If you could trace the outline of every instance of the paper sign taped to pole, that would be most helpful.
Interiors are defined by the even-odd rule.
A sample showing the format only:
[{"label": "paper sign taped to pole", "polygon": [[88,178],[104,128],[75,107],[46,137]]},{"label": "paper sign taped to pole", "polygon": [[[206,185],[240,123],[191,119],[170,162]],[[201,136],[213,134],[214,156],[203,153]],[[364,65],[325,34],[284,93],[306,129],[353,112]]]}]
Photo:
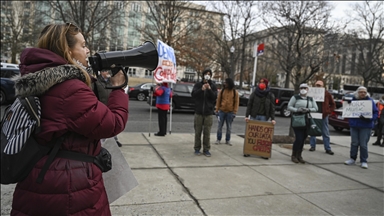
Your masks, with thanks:
[{"label": "paper sign taped to pole", "polygon": [[314,100],[318,102],[324,102],[325,94],[325,88],[321,87],[309,87],[309,89],[307,95],[308,96],[313,97]]},{"label": "paper sign taped to pole", "polygon": [[158,41],[157,46],[159,58],[159,62],[157,67],[154,72],[154,78],[157,83],[161,83],[165,82],[170,83],[176,83],[177,76],[176,65],[176,60],[174,52],[174,49],[166,44],[159,40]]},{"label": "paper sign taped to pole", "polygon": [[357,100],[355,101],[351,101],[351,103],[349,103],[345,101],[343,103],[343,110],[342,117],[347,118],[359,118],[360,116],[361,115],[365,117],[366,118],[372,118],[372,101],[370,100]]},{"label": "paper sign taped to pole", "polygon": [[110,153],[112,157],[112,169],[107,172],[102,174],[106,191],[108,198],[109,203],[113,202],[134,188],[138,185],[138,183],[130,168],[119,147],[118,147],[114,138],[110,138],[102,142],[102,147],[106,148]]},{"label": "paper sign taped to pole", "polygon": [[263,157],[270,158],[272,150],[272,141],[274,133],[274,126],[271,122],[259,121],[250,120],[246,124],[245,136],[244,141],[244,154],[257,155]]}]

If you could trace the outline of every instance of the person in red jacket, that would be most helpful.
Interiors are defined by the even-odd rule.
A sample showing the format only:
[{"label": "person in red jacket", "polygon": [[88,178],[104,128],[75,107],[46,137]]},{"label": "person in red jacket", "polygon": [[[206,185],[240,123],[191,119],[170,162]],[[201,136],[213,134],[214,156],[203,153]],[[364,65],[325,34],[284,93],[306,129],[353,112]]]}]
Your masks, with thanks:
[{"label": "person in red jacket", "polygon": [[[16,94],[22,96],[34,95],[40,97],[41,109],[41,131],[34,135],[39,144],[44,145],[66,134],[64,141],[61,145],[61,149],[96,156],[100,153],[101,148],[100,139],[107,137],[112,137],[124,130],[128,117],[128,98],[123,89],[114,89],[110,94],[107,106],[98,100],[91,88],[91,78],[89,74],[88,60],[89,51],[80,29],[75,25],[69,24],[52,24],[45,27],[41,33],[38,41],[37,48],[25,48],[21,54],[20,61],[20,68],[21,76],[15,79],[15,86]],[[13,196],[11,215],[106,215],[111,215],[109,204],[100,168],[93,163],[56,157],[47,170],[42,183],[38,184],[36,180],[47,158],[46,156],[39,160],[26,179],[17,184]],[[125,80],[123,73],[120,71],[110,79],[112,86],[122,86]]]},{"label": "person in red jacket", "polygon": [[168,85],[169,84],[164,82],[156,87],[154,92],[153,95],[156,96],[156,106],[158,110],[158,116],[159,132],[158,132],[153,135],[158,136],[164,136],[166,135],[167,123],[167,115],[168,111],[170,108],[170,100],[172,96],[172,94],[171,90],[168,86]]}]

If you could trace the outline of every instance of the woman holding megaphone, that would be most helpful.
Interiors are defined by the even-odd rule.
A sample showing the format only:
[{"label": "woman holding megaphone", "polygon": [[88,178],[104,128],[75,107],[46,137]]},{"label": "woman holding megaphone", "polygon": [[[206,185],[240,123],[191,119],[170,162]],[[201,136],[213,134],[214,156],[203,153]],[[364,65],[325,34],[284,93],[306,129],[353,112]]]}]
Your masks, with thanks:
[{"label": "woman holding megaphone", "polygon": [[[64,140],[60,146],[61,150],[94,156],[98,156],[102,148],[99,139],[115,136],[124,130],[128,117],[128,98],[123,89],[119,88],[111,91],[107,105],[99,101],[91,89],[91,77],[89,73],[88,60],[89,50],[80,28],[73,24],[49,24],[42,30],[36,48],[28,48],[22,51],[20,67],[21,76],[15,80],[16,94],[22,96],[34,95],[39,97],[41,105],[41,131],[34,135],[39,144],[46,145],[51,141],[64,136]],[[107,196],[102,176],[102,167],[92,162],[56,157],[49,166],[44,176],[41,185],[35,181],[47,159],[46,155],[39,160],[25,180],[17,183],[13,198],[11,215],[71,215],[75,214],[90,215],[111,215]],[[109,79],[112,86],[122,86],[126,81],[121,71]]]}]

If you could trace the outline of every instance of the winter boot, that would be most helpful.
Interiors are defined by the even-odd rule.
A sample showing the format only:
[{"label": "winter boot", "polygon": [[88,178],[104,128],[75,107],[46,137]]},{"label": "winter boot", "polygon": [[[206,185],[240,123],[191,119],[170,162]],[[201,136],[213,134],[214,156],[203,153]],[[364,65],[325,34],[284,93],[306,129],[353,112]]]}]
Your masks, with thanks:
[{"label": "winter boot", "polygon": [[295,163],[299,163],[298,159],[297,158],[297,152],[293,150],[292,149],[291,161]]},{"label": "winter boot", "polygon": [[297,152],[297,158],[300,163],[305,164],[305,162],[302,157],[302,151],[303,150]]}]

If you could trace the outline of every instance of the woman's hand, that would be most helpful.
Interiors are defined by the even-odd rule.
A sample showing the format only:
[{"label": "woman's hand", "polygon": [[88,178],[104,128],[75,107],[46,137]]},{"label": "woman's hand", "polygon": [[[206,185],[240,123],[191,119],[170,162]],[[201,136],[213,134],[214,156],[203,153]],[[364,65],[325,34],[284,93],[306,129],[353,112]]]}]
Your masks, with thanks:
[{"label": "woman's hand", "polygon": [[124,84],[125,82],[125,77],[122,71],[120,70],[119,72],[110,78],[111,85],[114,86],[120,86]]}]

